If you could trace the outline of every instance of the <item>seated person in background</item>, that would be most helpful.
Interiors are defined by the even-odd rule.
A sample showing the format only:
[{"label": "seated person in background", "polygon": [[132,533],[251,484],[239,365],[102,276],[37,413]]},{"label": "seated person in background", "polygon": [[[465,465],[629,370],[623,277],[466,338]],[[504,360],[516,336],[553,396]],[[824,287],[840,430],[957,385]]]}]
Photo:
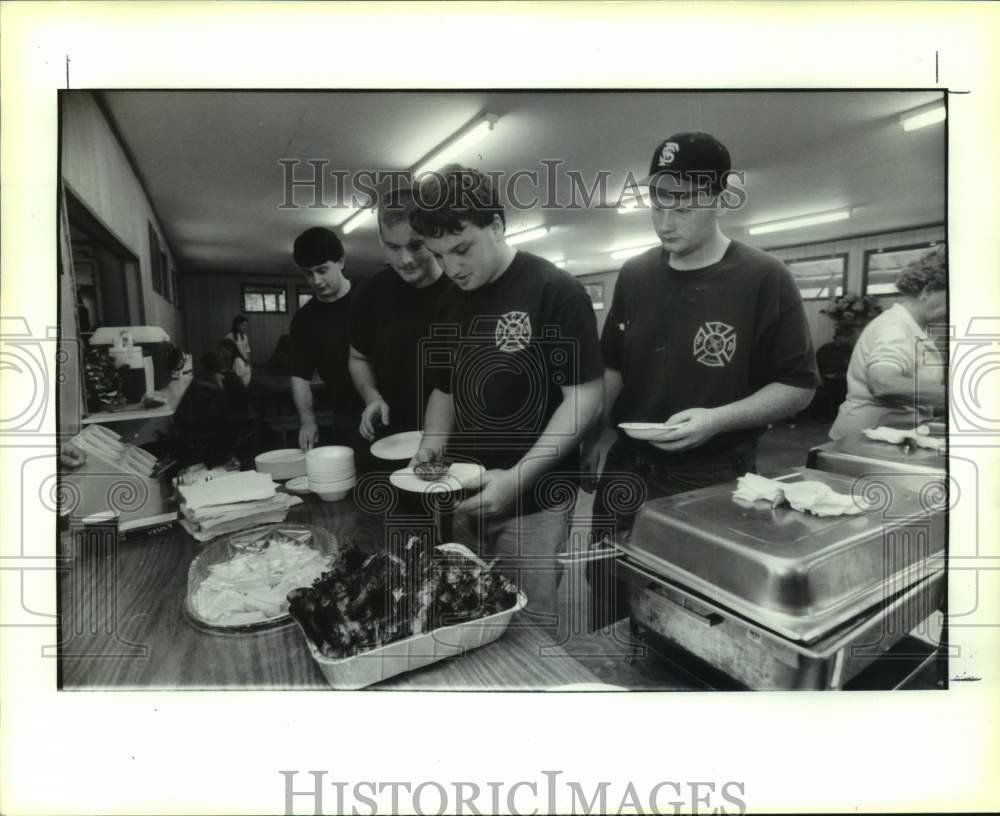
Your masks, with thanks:
[{"label": "seated person in background", "polygon": [[225,339],[229,339],[236,343],[244,359],[249,363],[251,358],[251,351],[247,331],[249,323],[248,318],[243,315],[238,315],[233,319],[231,331],[225,335]]},{"label": "seated person in background", "polygon": [[221,341],[219,348],[220,369],[223,373],[232,372],[245,387],[249,386],[252,376],[252,371],[248,362],[233,339],[226,338]]},{"label": "seated person in background", "polygon": [[379,239],[387,265],[359,285],[352,314],[350,371],[356,387],[366,406],[360,417],[360,434],[369,441],[375,438],[379,426],[391,426],[391,433],[421,429],[423,408],[431,391],[430,381],[421,374],[421,340],[428,337],[439,297],[449,285],[449,280],[419,234],[410,227],[409,216],[417,206],[411,190],[388,191],[381,199],[378,210]]},{"label": "seated person in background", "polygon": [[287,374],[290,366],[291,344],[291,338],[289,334],[284,334],[279,337],[276,345],[275,350],[268,364],[268,369],[271,373],[278,374]]},{"label": "seated person in background", "polygon": [[318,444],[319,434],[313,406],[311,379],[317,371],[327,388],[333,403],[334,443],[347,444],[359,449],[358,421],[363,405],[354,387],[348,368],[351,316],[353,292],[350,281],[344,277],[345,253],[342,242],[333,231],[322,227],[313,227],[296,237],[293,247],[294,262],[312,288],[314,296],[296,312],[291,324],[291,344],[290,367],[293,400],[300,419],[299,443],[301,450],[308,450]]},{"label": "seated person in background", "polygon": [[945,246],[939,246],[901,271],[895,284],[903,299],[881,314],[865,327],[853,351],[847,373],[847,394],[829,434],[834,439],[884,425],[915,427],[945,409],[944,362],[934,343],[925,333],[929,324],[945,320],[947,311],[947,276]]},{"label": "seated person in background", "polygon": [[214,353],[207,353],[201,356],[200,364],[199,381],[215,385],[221,390],[224,386],[224,379],[218,355]]}]

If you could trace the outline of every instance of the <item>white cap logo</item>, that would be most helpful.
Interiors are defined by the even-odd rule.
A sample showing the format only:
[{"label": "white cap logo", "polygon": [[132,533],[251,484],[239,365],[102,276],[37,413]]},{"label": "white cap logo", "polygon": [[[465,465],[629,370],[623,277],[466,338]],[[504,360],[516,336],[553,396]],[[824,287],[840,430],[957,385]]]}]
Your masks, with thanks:
[{"label": "white cap logo", "polygon": [[668,142],[663,145],[658,162],[658,166],[663,167],[668,166],[672,163],[679,148],[679,144],[672,142]]}]

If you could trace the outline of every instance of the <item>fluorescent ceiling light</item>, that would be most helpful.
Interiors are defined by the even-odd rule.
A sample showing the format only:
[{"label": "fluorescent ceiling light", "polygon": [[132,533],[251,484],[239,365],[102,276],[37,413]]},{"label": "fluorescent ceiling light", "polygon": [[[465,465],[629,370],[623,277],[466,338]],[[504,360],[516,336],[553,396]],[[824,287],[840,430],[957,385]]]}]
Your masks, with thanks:
[{"label": "fluorescent ceiling light", "polygon": [[343,222],[340,226],[344,235],[350,234],[358,228],[366,224],[375,219],[375,209],[365,209],[355,213]]},{"label": "fluorescent ceiling light", "polygon": [[849,219],[851,215],[850,209],[771,222],[754,225],[749,227],[748,231],[750,235],[764,234],[769,233],[806,227],[816,225],[841,221]]},{"label": "fluorescent ceiling light", "polygon": [[657,241],[656,243],[646,243],[641,245],[621,248],[611,252],[610,257],[613,260],[625,260],[641,253],[651,248],[660,245]]},{"label": "fluorescent ceiling light", "polygon": [[539,227],[515,233],[506,237],[506,243],[509,245],[516,245],[537,239],[543,237],[549,233],[549,227]]},{"label": "fluorescent ceiling light", "polygon": [[901,116],[899,120],[904,131],[911,131],[944,121],[946,118],[946,109],[944,103],[937,103],[933,105],[915,110]]},{"label": "fluorescent ceiling light", "polygon": [[487,114],[477,121],[456,133],[418,164],[412,175],[415,178],[437,169],[453,161],[464,154],[493,130],[498,118],[495,114]]}]

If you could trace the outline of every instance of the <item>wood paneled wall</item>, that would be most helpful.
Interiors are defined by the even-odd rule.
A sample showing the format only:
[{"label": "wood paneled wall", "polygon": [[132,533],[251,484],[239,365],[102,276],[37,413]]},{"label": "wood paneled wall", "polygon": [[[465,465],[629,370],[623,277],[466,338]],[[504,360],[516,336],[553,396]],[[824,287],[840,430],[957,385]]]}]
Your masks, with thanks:
[{"label": "wood paneled wall", "polygon": [[148,224],[152,223],[159,235],[161,247],[167,254],[170,268],[178,268],[139,180],[135,175],[123,150],[92,94],[85,91],[71,91],[60,94],[62,109],[61,176],[68,188],[139,261],[141,286],[146,323],[162,327],[176,344],[185,345],[184,315],[171,303],[153,290],[149,241]]},{"label": "wood paneled wall", "polygon": [[193,273],[183,277],[184,299],[188,327],[187,350],[193,354],[196,367],[204,353],[215,351],[220,341],[230,329],[233,318],[242,312],[242,288],[244,284],[273,285],[286,285],[288,312],[284,314],[248,313],[248,334],[255,364],[266,363],[270,360],[280,336],[289,332],[291,321],[297,306],[297,291],[308,292],[310,287],[298,276],[277,274],[270,276],[227,274],[205,274]]}]

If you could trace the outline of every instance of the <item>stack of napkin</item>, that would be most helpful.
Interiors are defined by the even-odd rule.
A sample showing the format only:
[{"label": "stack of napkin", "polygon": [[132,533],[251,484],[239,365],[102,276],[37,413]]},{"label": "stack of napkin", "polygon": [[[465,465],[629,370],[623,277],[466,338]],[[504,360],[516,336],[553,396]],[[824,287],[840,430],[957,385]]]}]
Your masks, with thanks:
[{"label": "stack of napkin", "polygon": [[947,441],[945,437],[935,437],[925,433],[921,433],[920,429],[914,430],[901,430],[883,426],[873,429],[867,429],[862,432],[869,439],[898,445],[907,442],[917,446],[941,452],[945,450]]},{"label": "stack of napkin", "polygon": [[734,492],[734,498],[749,502],[766,501],[774,506],[787,502],[794,510],[811,513],[818,516],[855,515],[867,510],[867,504],[851,496],[838,493],[824,483],[816,481],[807,481],[790,483],[769,479],[749,473],[737,479],[737,488]]},{"label": "stack of napkin", "polygon": [[181,499],[182,526],[198,541],[208,541],[218,536],[262,524],[283,522],[289,508],[300,503],[301,499],[276,491],[276,485],[269,475],[247,470],[191,485],[178,486]]}]

